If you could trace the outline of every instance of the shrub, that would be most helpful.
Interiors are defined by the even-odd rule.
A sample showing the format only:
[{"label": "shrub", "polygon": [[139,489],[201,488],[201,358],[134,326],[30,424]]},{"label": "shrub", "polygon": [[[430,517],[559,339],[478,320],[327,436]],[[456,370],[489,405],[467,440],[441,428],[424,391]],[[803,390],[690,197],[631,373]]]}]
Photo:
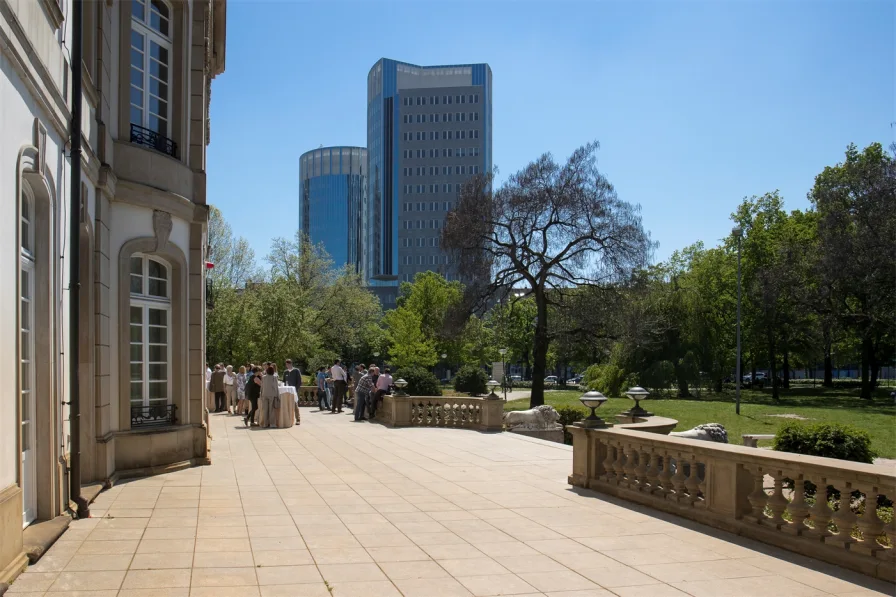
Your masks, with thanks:
[{"label": "shrub", "polygon": [[453,381],[455,391],[462,392],[474,396],[480,395],[486,393],[486,385],[488,381],[487,375],[481,368],[469,365],[464,365],[457,373]]},{"label": "shrub", "polygon": [[838,423],[820,423],[809,425],[797,423],[789,423],[780,428],[774,441],[774,450],[867,463],[872,463],[877,454],[872,449],[870,435],[862,429]]},{"label": "shrub", "polygon": [[557,410],[560,416],[559,422],[563,426],[564,430],[564,443],[568,445],[572,445],[572,436],[566,429],[567,425],[571,425],[576,422],[585,419],[589,414],[582,409],[571,407],[563,407]]},{"label": "shrub", "polygon": [[625,371],[616,365],[611,363],[600,365],[592,365],[587,368],[583,378],[582,384],[590,390],[597,390],[611,397],[620,397],[623,389],[626,383],[626,376]]},{"label": "shrub", "polygon": [[410,395],[415,396],[442,396],[439,382],[435,375],[425,368],[416,366],[402,368],[395,372],[392,379],[396,380],[400,378],[408,382],[405,392]]}]

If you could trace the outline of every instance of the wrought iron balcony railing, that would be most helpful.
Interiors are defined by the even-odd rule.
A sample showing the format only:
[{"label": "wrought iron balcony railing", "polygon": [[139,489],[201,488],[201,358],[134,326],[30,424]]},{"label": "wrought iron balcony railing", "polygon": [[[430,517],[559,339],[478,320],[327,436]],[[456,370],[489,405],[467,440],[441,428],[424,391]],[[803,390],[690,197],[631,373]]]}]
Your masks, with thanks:
[{"label": "wrought iron balcony railing", "polygon": [[148,427],[173,425],[177,423],[176,414],[177,405],[173,404],[161,404],[157,405],[151,405],[131,406],[131,429]]},{"label": "wrought iron balcony railing", "polygon": [[150,129],[131,123],[130,128],[130,142],[154,149],[172,157],[177,159],[177,143],[170,139]]}]

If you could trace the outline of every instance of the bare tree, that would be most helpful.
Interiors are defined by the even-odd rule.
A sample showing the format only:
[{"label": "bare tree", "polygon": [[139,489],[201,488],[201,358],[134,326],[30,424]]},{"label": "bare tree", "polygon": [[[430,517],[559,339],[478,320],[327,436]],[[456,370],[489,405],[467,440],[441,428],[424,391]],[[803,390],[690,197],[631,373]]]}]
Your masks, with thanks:
[{"label": "bare tree", "polygon": [[596,168],[597,141],[576,149],[564,165],[558,164],[550,154],[545,154],[512,176],[496,191],[492,191],[493,173],[475,177],[463,186],[456,209],[449,214],[442,236],[442,247],[449,251],[457,270],[463,273],[468,291],[479,308],[497,296],[525,294],[534,298],[536,306],[534,326],[532,406],[544,404],[544,379],[549,342],[548,314],[551,307],[563,309],[567,292],[582,286],[598,286],[628,278],[633,270],[646,265],[653,246],[641,223],[639,208],[619,199],[612,185]]},{"label": "bare tree", "polygon": [[249,243],[244,237],[234,238],[230,224],[224,218],[222,213],[216,206],[210,206],[208,228],[208,258],[215,266],[209,275],[216,288],[240,288],[257,275],[254,252]]}]

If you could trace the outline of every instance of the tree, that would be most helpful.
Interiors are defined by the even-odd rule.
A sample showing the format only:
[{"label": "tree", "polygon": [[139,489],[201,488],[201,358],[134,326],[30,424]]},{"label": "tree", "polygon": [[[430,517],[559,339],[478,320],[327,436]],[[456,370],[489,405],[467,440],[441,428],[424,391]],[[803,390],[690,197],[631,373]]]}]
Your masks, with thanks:
[{"label": "tree", "polygon": [[652,245],[642,226],[637,208],[619,199],[613,187],[595,166],[598,144],[594,142],[577,149],[564,164],[558,164],[550,154],[545,154],[512,176],[496,191],[492,192],[493,174],[475,176],[463,186],[456,209],[449,213],[442,236],[442,247],[450,252],[453,262],[469,282],[470,293],[478,306],[517,287],[525,287],[536,304],[536,316],[534,329],[532,407],[544,404],[544,377],[549,348],[548,313],[551,305],[561,305],[564,294],[575,288],[623,279],[647,261]]},{"label": "tree", "polygon": [[215,291],[221,288],[241,288],[249,281],[258,276],[254,252],[246,239],[242,237],[234,238],[230,224],[225,220],[221,211],[213,205],[209,208],[208,237],[208,259],[215,267],[208,273]]},{"label": "tree", "polygon": [[389,354],[391,362],[400,367],[420,367],[429,368],[436,364],[438,358],[434,342],[426,337],[422,329],[422,319],[419,312],[404,306],[386,312],[384,319],[387,339],[389,343]]},{"label": "tree", "polygon": [[824,169],[817,177],[809,197],[818,212],[819,256],[825,285],[829,288],[842,325],[857,335],[861,344],[862,398],[871,399],[876,370],[879,365],[877,345],[893,344],[893,331],[896,326],[896,205],[896,162],[879,143],[872,143],[861,152],[852,144],[847,148],[845,162]]}]

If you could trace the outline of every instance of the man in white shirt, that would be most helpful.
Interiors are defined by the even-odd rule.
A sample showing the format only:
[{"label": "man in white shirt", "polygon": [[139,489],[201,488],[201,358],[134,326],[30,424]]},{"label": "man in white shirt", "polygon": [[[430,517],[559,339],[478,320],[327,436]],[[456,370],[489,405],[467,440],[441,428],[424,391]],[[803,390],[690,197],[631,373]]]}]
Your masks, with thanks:
[{"label": "man in white shirt", "polygon": [[393,381],[389,367],[385,367],[382,373],[378,377],[376,384],[376,390],[369,406],[370,416],[371,419],[375,418],[378,404],[389,391],[392,385]]},{"label": "man in white shirt", "polygon": [[206,402],[206,410],[212,410],[214,403],[214,395],[211,391],[211,386],[210,384],[212,375],[212,371],[207,362],[206,364],[206,391],[207,395]]},{"label": "man in white shirt", "polygon": [[345,371],[341,366],[341,362],[338,358],[330,370],[334,386],[334,398],[330,413],[342,412],[343,401],[347,386],[347,376]]}]

